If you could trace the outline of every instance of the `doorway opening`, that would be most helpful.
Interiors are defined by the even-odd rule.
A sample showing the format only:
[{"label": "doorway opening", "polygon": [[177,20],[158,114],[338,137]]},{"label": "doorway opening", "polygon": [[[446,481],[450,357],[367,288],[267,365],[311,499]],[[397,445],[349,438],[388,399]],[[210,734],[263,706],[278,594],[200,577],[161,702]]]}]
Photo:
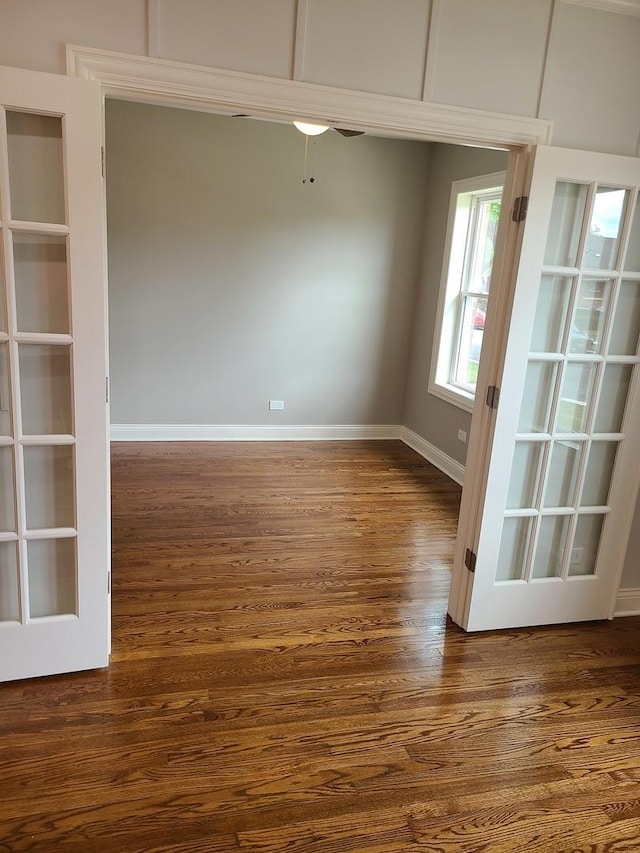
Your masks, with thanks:
[{"label": "doorway opening", "polygon": [[402,439],[460,483],[463,473],[465,444],[458,437],[470,433],[472,412],[429,393],[428,387],[452,183],[507,169],[508,151],[369,135],[347,139],[327,133],[314,144],[315,184],[303,183],[304,138],[290,125],[108,99],[106,107],[106,147],[109,236],[112,437],[117,440],[363,438]]}]

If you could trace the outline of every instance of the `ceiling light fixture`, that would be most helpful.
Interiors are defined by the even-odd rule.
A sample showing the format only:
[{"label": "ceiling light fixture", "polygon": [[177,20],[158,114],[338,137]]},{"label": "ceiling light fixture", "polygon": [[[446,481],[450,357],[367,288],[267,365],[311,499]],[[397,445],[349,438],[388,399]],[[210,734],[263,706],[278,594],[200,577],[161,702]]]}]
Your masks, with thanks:
[{"label": "ceiling light fixture", "polygon": [[298,121],[292,121],[296,129],[307,136],[316,136],[321,134],[328,130],[330,126],[322,124]]}]

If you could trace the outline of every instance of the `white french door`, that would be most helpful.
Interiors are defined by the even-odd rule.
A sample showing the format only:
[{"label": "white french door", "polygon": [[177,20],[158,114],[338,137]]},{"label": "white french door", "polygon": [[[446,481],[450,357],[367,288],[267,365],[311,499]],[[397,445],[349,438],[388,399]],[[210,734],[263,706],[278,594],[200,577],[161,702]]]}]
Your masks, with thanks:
[{"label": "white french door", "polygon": [[[499,396],[482,484],[465,484],[449,613],[466,630],[475,630],[611,618],[640,478],[640,199],[640,159],[541,147],[535,153],[529,204],[502,363]],[[482,453],[482,436],[469,451]]]},{"label": "white french door", "polygon": [[104,220],[101,163],[101,100],[98,86],[88,81],[0,67],[0,681],[106,666],[109,652],[109,522],[107,444]]}]

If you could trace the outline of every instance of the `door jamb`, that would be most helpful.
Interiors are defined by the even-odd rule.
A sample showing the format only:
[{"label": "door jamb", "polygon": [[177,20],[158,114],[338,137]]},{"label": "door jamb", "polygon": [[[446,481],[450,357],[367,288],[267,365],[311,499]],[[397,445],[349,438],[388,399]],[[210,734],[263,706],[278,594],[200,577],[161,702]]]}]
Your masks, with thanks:
[{"label": "door jamb", "polygon": [[463,489],[456,540],[448,612],[455,623],[466,629],[471,601],[474,574],[465,567],[465,552],[467,548],[476,554],[486,491],[485,474],[488,470],[496,421],[496,409],[484,403],[489,385],[499,387],[504,365],[507,338],[523,233],[524,222],[514,220],[511,214],[514,198],[527,193],[530,185],[533,157],[522,149],[511,150],[503,194],[500,224],[494,258],[490,289],[491,299],[491,310],[487,312],[483,349],[476,389],[476,406],[473,413],[465,471],[465,483],[467,487]]}]

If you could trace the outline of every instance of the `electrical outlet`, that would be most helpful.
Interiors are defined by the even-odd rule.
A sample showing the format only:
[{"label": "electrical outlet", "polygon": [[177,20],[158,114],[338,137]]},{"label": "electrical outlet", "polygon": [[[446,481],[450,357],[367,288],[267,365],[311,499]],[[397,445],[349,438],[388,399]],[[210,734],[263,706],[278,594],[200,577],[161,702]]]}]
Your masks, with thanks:
[{"label": "electrical outlet", "polygon": [[458,432],[458,440],[462,442],[462,443],[466,443],[467,439],[467,432],[463,430],[459,429]]},{"label": "electrical outlet", "polygon": [[576,565],[582,563],[584,552],[584,547],[580,546],[577,546],[572,548],[570,556],[570,565]]},{"label": "electrical outlet", "polygon": [[269,400],[269,411],[281,411],[285,409],[285,405],[283,400]]}]

